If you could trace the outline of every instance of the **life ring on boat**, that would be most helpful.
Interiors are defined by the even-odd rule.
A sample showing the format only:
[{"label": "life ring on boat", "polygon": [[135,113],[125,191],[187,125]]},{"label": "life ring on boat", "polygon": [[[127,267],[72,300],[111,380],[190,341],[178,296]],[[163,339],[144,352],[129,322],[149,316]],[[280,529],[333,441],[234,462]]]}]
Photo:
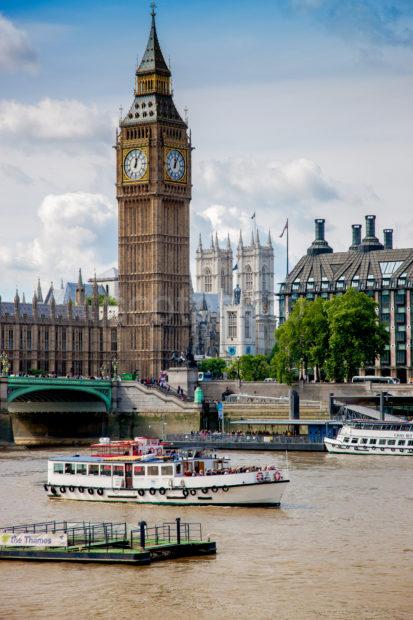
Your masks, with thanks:
[{"label": "life ring on boat", "polygon": [[228,492],[229,488],[229,487],[225,485],[225,486],[222,487],[223,492],[226,492],[224,493]]},{"label": "life ring on boat", "polygon": [[47,484],[42,485],[44,486],[44,490],[47,492],[49,489]]},{"label": "life ring on boat", "polygon": [[380,448],[381,451],[384,451],[384,448]]},{"label": "life ring on boat", "polygon": [[66,488],[65,486],[61,486],[60,489],[59,489],[62,494],[64,494],[66,492]]},{"label": "life ring on boat", "polygon": [[94,489],[92,488],[88,488],[88,493],[91,495],[95,494],[94,493]]},{"label": "life ring on boat", "polygon": [[75,491],[75,487],[71,485],[71,486],[68,487],[70,492],[74,492]]},{"label": "life ring on boat", "polygon": [[159,487],[159,492],[161,495],[165,495],[166,491],[167,490],[163,487],[161,487],[160,489]]},{"label": "life ring on boat", "polygon": [[84,492],[84,488],[83,486],[79,486],[78,489],[79,493],[83,493]]},{"label": "life ring on boat", "polygon": [[373,451],[377,449],[375,448],[377,447],[373,446],[371,448]]},{"label": "life ring on boat", "polygon": [[209,489],[207,488],[202,488],[202,492],[203,494],[207,494],[209,491]]},{"label": "life ring on boat", "polygon": [[198,493],[197,492],[196,489],[190,489],[190,494],[194,496]]},{"label": "life ring on boat", "polygon": [[398,450],[402,453],[405,451],[403,450],[405,449],[401,448]]},{"label": "life ring on boat", "polygon": [[156,489],[152,487],[149,489],[149,493],[152,495],[155,495],[156,493]]},{"label": "life ring on boat", "polygon": [[104,492],[105,491],[101,488],[99,488],[97,489],[97,493],[99,496],[103,496]]},{"label": "life ring on boat", "polygon": [[211,489],[213,493],[217,493],[218,491],[218,487],[214,485],[214,486],[211,487]]},{"label": "life ring on boat", "polygon": [[276,471],[274,475],[274,480],[276,481],[280,481],[282,478],[281,473],[278,471]]},{"label": "life ring on boat", "polygon": [[145,494],[145,490],[143,489],[138,489],[138,492],[139,496],[143,497]]},{"label": "life ring on boat", "polygon": [[256,480],[259,481],[263,481],[263,473],[260,471],[259,470],[256,474]]},{"label": "life ring on boat", "polygon": [[184,488],[182,491],[184,497],[186,498],[189,494],[189,493],[188,489]]},{"label": "life ring on boat", "polygon": [[52,485],[50,490],[53,495],[56,495],[57,494],[56,490],[54,486],[53,487]]}]

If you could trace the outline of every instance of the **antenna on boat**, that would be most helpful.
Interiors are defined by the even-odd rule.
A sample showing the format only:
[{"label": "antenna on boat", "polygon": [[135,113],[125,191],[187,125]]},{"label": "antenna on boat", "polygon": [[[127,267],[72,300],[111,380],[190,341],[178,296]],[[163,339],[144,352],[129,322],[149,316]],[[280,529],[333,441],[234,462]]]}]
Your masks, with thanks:
[{"label": "antenna on boat", "polygon": [[288,454],[288,450],[285,451],[285,455],[286,471],[287,479],[289,479],[289,465]]}]

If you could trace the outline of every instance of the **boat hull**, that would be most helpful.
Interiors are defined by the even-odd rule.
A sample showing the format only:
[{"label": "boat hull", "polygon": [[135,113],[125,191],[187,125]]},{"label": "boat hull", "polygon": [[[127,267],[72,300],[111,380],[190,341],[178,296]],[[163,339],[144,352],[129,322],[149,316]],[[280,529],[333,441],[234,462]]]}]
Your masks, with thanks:
[{"label": "boat hull", "polygon": [[260,506],[279,507],[288,480],[280,480],[278,481],[266,481],[249,484],[230,485],[209,487],[180,487],[141,489],[92,488],[74,487],[67,488],[48,484],[45,488],[50,498],[83,501],[126,503],[166,505],[172,505],[203,506],[207,505],[222,506],[242,506],[255,507]]},{"label": "boat hull", "polygon": [[324,438],[324,443],[328,452],[338,454],[364,455],[397,456],[413,456],[413,449],[401,447],[395,447],[365,446],[346,444],[340,441],[328,438]]}]

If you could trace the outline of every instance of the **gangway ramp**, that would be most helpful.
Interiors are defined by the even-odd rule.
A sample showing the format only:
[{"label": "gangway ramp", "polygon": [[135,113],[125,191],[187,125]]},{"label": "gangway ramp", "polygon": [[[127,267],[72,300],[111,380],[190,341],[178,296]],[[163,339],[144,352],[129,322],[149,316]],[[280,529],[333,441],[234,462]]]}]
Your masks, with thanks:
[{"label": "gangway ramp", "polygon": [[[369,418],[377,420],[381,420],[381,412],[373,408],[360,405],[346,403],[338,400],[334,402],[340,407],[340,413],[344,410],[348,417],[355,418]],[[395,422],[400,422],[400,417],[398,417],[388,413],[384,413],[384,421]]]}]

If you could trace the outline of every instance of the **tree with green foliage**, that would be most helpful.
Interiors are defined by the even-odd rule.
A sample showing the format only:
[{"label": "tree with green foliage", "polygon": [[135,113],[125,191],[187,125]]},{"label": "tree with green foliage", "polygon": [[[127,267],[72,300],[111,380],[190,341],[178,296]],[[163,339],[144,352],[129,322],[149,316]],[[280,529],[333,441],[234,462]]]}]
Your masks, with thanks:
[{"label": "tree with green foliage", "polygon": [[308,306],[310,302],[301,298],[296,302],[292,311],[287,321],[281,325],[276,331],[277,352],[274,357],[271,366],[275,371],[276,377],[279,382],[286,383],[291,383],[299,376],[306,376],[306,372],[308,363],[309,349],[308,335],[309,331],[308,323],[305,319],[308,312]]},{"label": "tree with green foliage", "polygon": [[227,365],[225,360],[221,358],[208,358],[198,362],[198,369],[202,372],[211,372],[212,378],[214,379],[218,379],[222,378]]},{"label": "tree with green foliage", "polygon": [[[103,306],[105,302],[110,306],[117,306],[118,304],[117,300],[114,297],[105,295],[103,294],[99,294],[98,298],[99,306]],[[88,305],[92,305],[93,301],[93,296],[89,296],[86,298]]]},{"label": "tree with green foliage", "polygon": [[389,336],[383,324],[379,322],[376,302],[365,294],[350,287],[344,295],[335,297],[328,302],[327,314],[330,333],[328,351],[325,365],[328,379],[336,381],[350,381],[352,376],[358,373],[358,369],[374,363],[376,357],[384,352],[385,346],[388,342]]},{"label": "tree with green foliage", "polygon": [[330,333],[329,328],[327,312],[327,308],[328,304],[321,298],[317,298],[315,301],[307,303],[303,318],[303,331],[305,335],[304,339],[307,349],[307,359],[308,363],[314,370],[314,381],[319,381],[321,377],[321,370],[324,366],[328,349],[329,337]]},{"label": "tree with green foliage", "polygon": [[265,355],[243,355],[238,359],[233,361],[228,367],[228,378],[232,379],[236,379],[238,378],[244,381],[262,381],[269,376],[270,366]]}]

